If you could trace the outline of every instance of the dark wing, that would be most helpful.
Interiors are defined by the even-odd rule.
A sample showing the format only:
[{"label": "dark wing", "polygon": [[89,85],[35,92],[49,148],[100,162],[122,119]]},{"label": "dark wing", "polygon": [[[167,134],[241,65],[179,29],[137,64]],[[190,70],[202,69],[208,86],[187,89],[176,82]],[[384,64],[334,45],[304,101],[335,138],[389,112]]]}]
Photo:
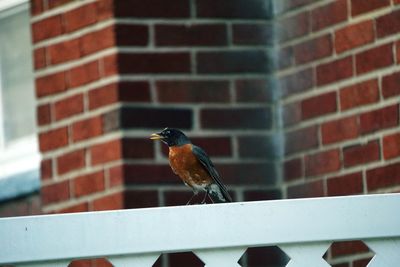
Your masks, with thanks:
[{"label": "dark wing", "polygon": [[223,195],[227,201],[232,202],[232,199],[227,190],[224,184],[221,182],[220,177],[214,165],[204,150],[198,146],[192,145],[192,152],[208,172],[214,181],[219,187],[220,188]]}]

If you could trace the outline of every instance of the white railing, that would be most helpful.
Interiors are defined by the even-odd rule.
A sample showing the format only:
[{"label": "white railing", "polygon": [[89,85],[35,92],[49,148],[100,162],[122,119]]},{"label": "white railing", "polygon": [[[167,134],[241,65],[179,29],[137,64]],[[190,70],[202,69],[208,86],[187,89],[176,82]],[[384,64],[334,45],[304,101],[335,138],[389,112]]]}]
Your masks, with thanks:
[{"label": "white railing", "polygon": [[305,199],[249,202],[223,204],[125,210],[57,215],[36,216],[0,219],[0,264],[10,264],[16,266],[67,266],[72,259],[106,257],[115,266],[151,267],[161,253],[192,251],[209,267],[227,267],[240,266],[237,262],[248,247],[278,245],[291,259],[287,266],[294,267],[314,267],[331,266],[321,258],[332,242],[346,240],[362,240],[376,253],[368,266],[373,267],[391,267],[400,266],[400,194],[377,195]]}]

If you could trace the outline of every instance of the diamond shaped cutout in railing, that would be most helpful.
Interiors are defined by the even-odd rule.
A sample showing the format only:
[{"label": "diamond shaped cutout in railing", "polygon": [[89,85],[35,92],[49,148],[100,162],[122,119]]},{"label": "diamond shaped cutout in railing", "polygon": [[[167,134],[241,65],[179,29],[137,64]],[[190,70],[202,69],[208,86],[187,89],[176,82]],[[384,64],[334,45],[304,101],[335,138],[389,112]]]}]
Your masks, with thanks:
[{"label": "diamond shaped cutout in railing", "polygon": [[355,240],[353,241],[340,241],[332,243],[332,244],[324,255],[324,259],[333,266],[341,266],[342,263],[344,267],[345,266],[349,266],[366,267],[371,260],[375,253],[363,242],[359,240]]},{"label": "diamond shaped cutout in railing", "polygon": [[206,265],[192,252],[182,252],[180,253],[165,253],[160,256],[154,264],[153,267],[162,267],[166,266],[171,267],[203,267]]},{"label": "diamond shaped cutout in railing", "polygon": [[248,248],[240,259],[238,263],[244,267],[282,267],[286,266],[290,259],[287,254],[282,251],[279,247],[275,246],[266,246],[264,247],[254,247]]}]

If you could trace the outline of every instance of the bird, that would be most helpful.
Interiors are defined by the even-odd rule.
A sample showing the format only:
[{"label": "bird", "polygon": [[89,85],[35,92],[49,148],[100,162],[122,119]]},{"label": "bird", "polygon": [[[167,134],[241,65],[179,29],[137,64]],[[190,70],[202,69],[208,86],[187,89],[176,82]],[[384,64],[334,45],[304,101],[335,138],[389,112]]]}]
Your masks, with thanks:
[{"label": "bird", "polygon": [[150,135],[150,139],[155,140],[160,140],[169,147],[168,157],[170,166],[173,172],[180,177],[185,184],[193,190],[193,195],[189,200],[186,205],[193,204],[193,199],[201,192],[205,192],[203,199],[200,203],[205,204],[208,198],[214,203],[219,203],[232,202],[232,199],[226,187],[221,181],[220,176],[209,157],[203,149],[191,143],[188,137],[183,132],[178,129],[170,128],[166,128],[158,133],[154,133]]}]

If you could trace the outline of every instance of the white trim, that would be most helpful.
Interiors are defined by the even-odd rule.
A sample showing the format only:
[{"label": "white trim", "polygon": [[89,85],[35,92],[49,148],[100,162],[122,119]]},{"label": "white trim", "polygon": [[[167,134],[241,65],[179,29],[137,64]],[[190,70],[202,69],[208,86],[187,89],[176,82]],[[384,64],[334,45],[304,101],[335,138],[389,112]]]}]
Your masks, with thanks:
[{"label": "white trim", "polygon": [[[154,262],[161,253],[191,251],[201,257],[207,267],[238,266],[234,264],[213,264],[207,252],[225,254],[224,251],[242,249],[242,253],[238,253],[236,261],[247,247],[276,245],[288,254],[293,262],[290,266],[328,266],[330,265],[309,264],[322,259],[322,255],[332,242],[346,240],[362,240],[367,244],[382,243],[397,252],[387,254],[381,251],[377,252],[378,258],[389,259],[394,257],[399,260],[400,216],[398,210],[400,203],[400,194],[372,195],[249,202],[124,210],[56,215],[47,215],[0,219],[0,265],[28,263],[24,266],[67,266],[71,259],[84,258],[107,257],[112,261],[117,257],[130,257],[134,260],[147,255],[154,255]],[[151,262],[146,265],[136,264],[116,264],[113,266],[151,266]],[[394,264],[382,264],[373,266],[397,266],[398,261]],[[65,265],[56,265],[54,261],[63,261]],[[228,255],[220,256],[227,260]],[[298,257],[299,263],[295,264]]]}]

